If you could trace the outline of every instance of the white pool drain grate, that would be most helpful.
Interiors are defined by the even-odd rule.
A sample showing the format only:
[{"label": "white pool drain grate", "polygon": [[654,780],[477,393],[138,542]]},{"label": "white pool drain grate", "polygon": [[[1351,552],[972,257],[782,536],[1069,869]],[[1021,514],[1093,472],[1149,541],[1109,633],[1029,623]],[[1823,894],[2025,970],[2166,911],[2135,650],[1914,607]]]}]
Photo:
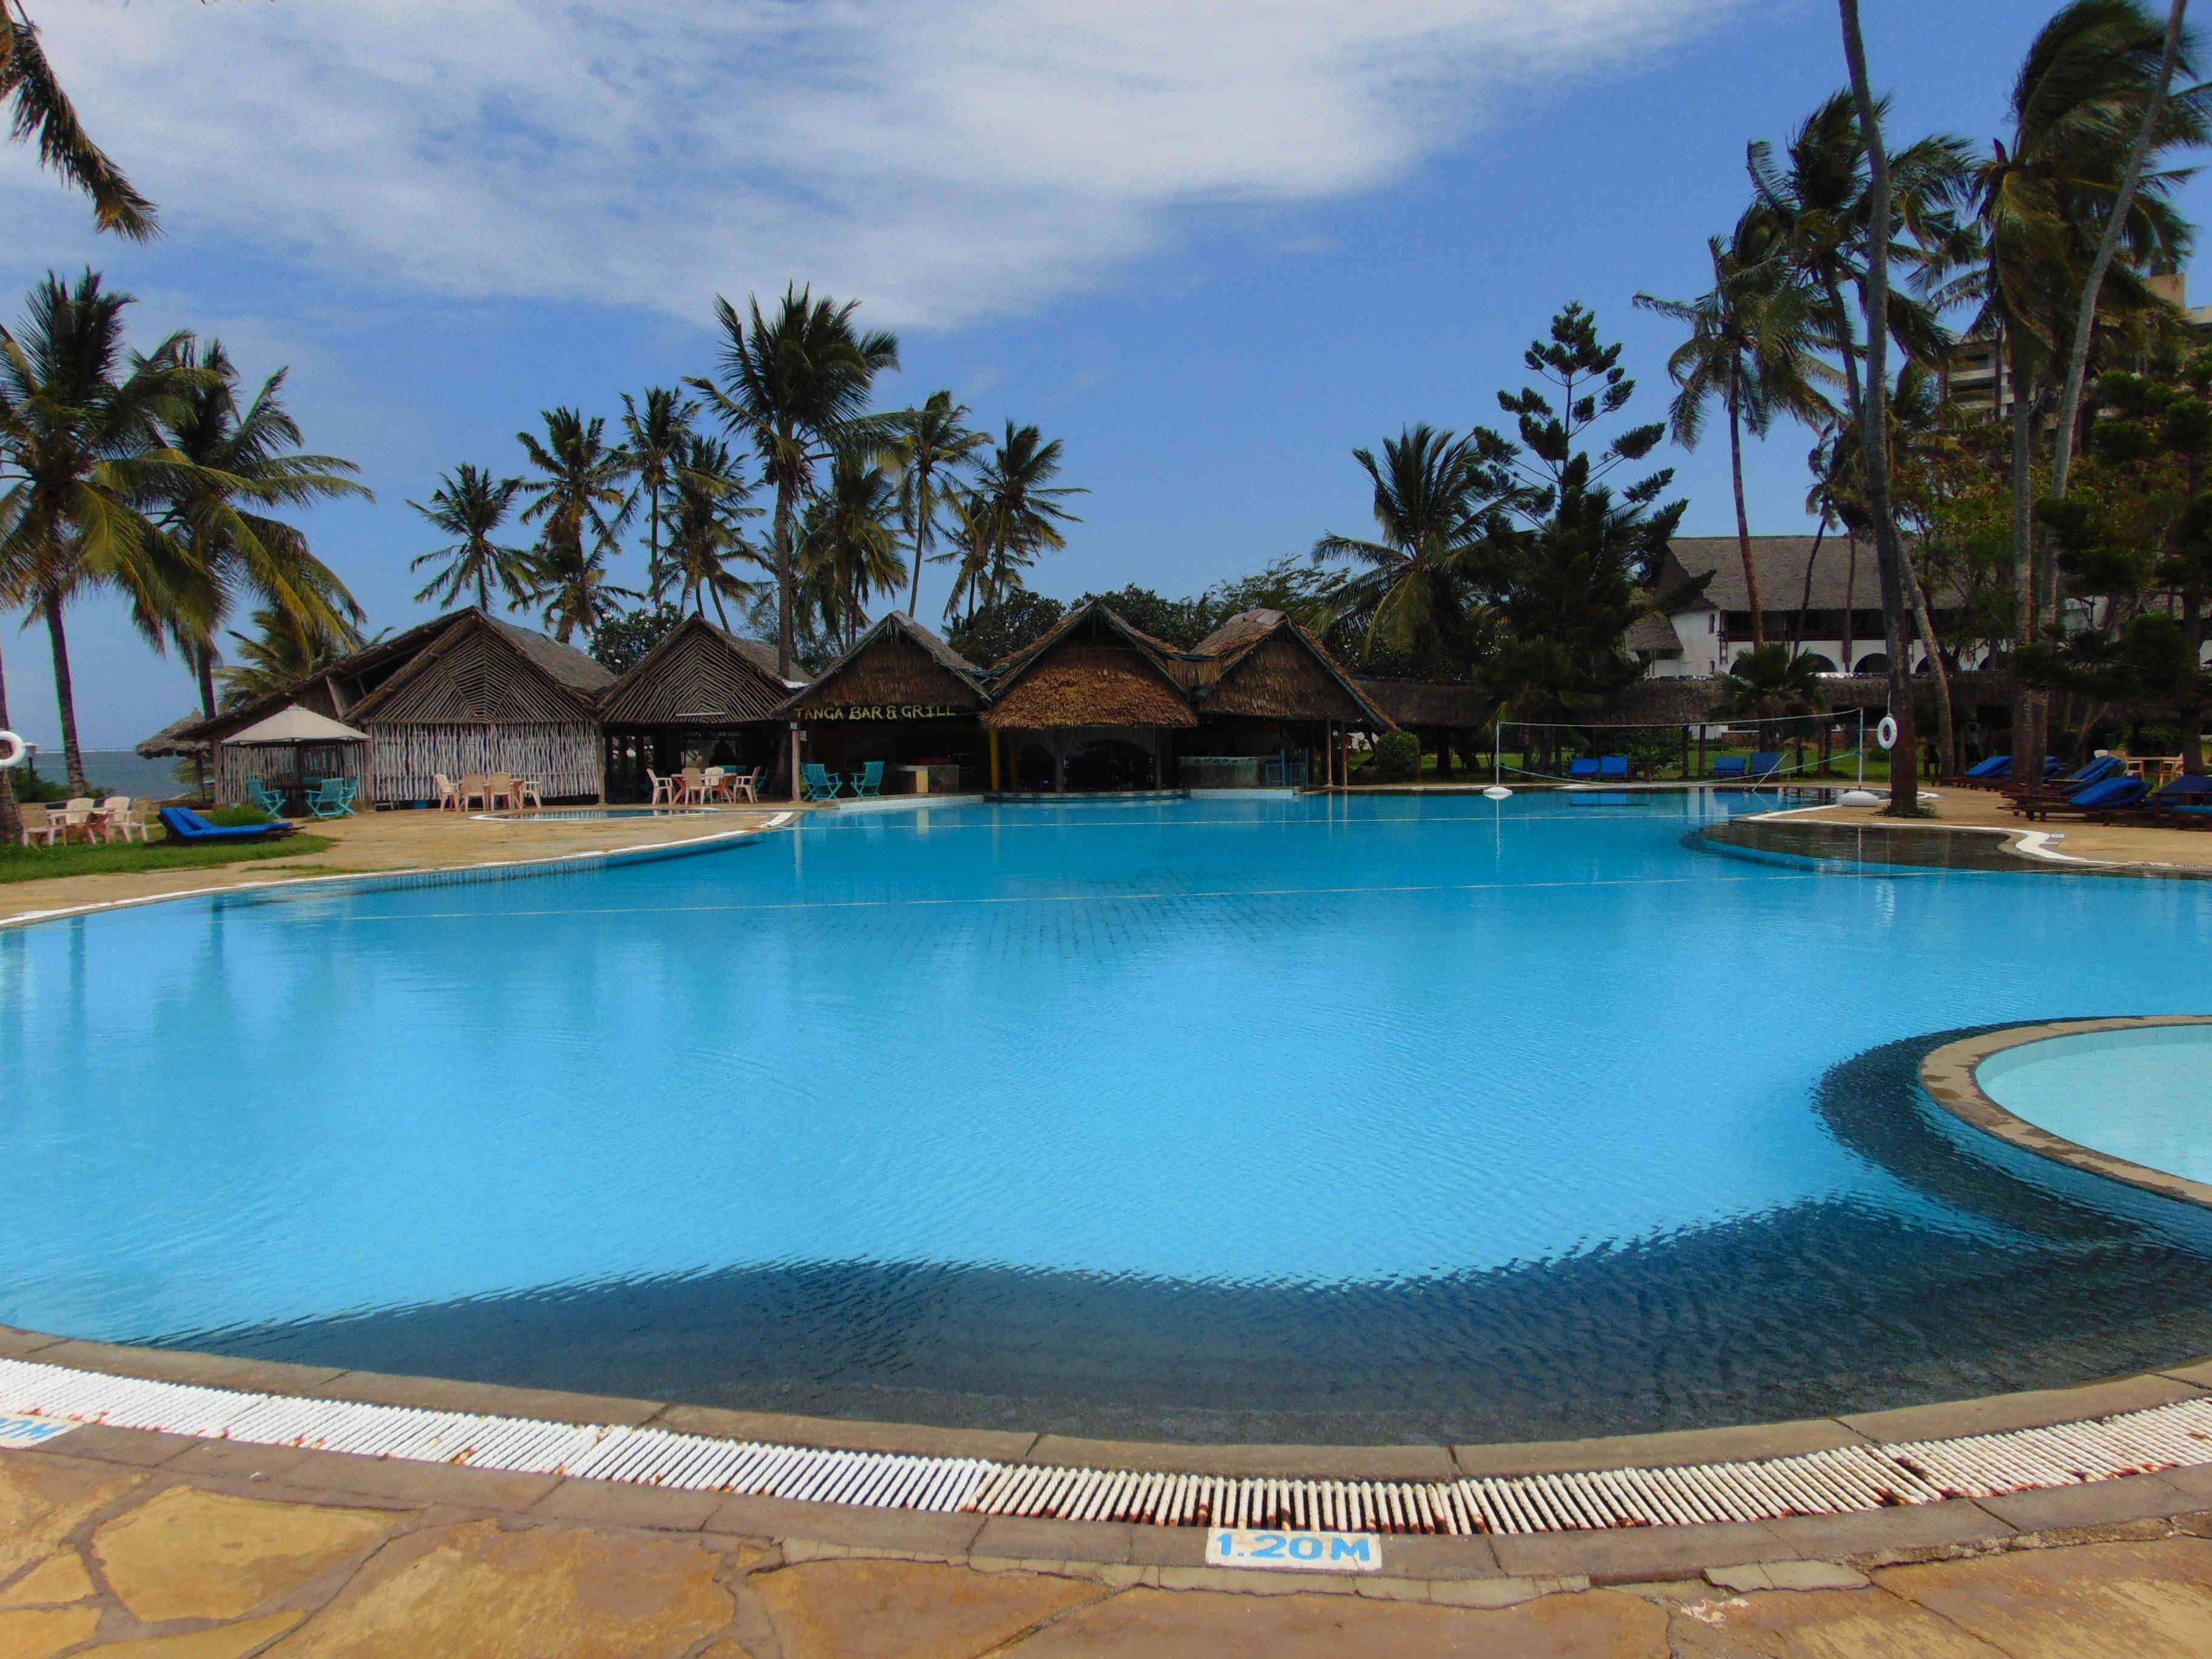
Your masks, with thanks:
[{"label": "white pool drain grate", "polygon": [[1755,1520],[1839,1513],[2062,1486],[2212,1462],[2212,1396],[2056,1426],[1936,1441],[1848,1447],[1764,1461],[1419,1482],[1226,1477],[1033,1465],[739,1442],[644,1427],[588,1425],[234,1391],[81,1371],[30,1361],[0,1360],[0,1413],[50,1423],[99,1424],[274,1447],[292,1447],[528,1474],[556,1474],[662,1487],[911,1510],[1182,1526],[1264,1527],[1401,1534],[1528,1534]]}]

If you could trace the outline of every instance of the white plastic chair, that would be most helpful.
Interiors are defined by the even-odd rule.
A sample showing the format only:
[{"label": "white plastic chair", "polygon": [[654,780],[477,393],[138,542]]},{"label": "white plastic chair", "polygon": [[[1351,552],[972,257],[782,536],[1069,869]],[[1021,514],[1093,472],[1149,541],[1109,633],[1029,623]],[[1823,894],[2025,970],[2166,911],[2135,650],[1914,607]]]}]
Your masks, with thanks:
[{"label": "white plastic chair", "polygon": [[100,802],[93,825],[103,842],[112,842],[118,838],[132,802],[132,798],[125,794],[106,798]]},{"label": "white plastic chair", "polygon": [[755,768],[750,771],[738,774],[732,778],[730,786],[733,800],[739,792],[747,802],[757,803],[757,789],[762,774],[762,769]]},{"label": "white plastic chair", "polygon": [[488,781],[483,774],[471,773],[463,776],[457,787],[462,810],[465,811],[471,800],[479,801],[489,809],[489,803]]},{"label": "white plastic chair", "polygon": [[75,833],[82,831],[88,842],[93,836],[92,817],[97,805],[92,798],[72,798],[65,802],[62,814],[63,838],[65,842]]},{"label": "white plastic chair", "polygon": [[434,781],[438,795],[437,810],[443,811],[449,807],[458,811],[463,809],[462,797],[459,789],[453,781],[445,774],[439,772],[433,775]]},{"label": "white plastic chair", "polygon": [[42,804],[25,803],[19,806],[21,845],[29,847],[35,837],[50,848],[65,828],[63,820]]},{"label": "white plastic chair", "polygon": [[118,827],[126,843],[135,836],[143,842],[150,843],[153,830],[159,823],[159,804],[148,799],[136,800]]},{"label": "white plastic chair", "polygon": [[517,807],[543,807],[539,781],[531,779],[518,780],[514,785]]},{"label": "white plastic chair", "polygon": [[491,775],[486,787],[487,809],[503,804],[511,810],[519,805],[519,797],[513,775],[502,772]]},{"label": "white plastic chair", "polygon": [[653,772],[648,769],[647,775],[653,787],[650,805],[675,804],[675,789],[681,780]]}]

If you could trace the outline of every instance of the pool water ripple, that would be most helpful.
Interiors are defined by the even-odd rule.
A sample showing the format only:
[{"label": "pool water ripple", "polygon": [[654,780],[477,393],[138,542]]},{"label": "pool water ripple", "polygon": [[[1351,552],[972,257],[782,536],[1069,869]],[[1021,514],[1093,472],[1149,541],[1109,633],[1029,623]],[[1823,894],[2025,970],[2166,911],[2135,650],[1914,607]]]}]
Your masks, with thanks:
[{"label": "pool water ripple", "polygon": [[1684,836],[1738,798],[1529,796],[962,807],[837,821],[702,855],[480,885],[327,888],[167,904],[0,934],[2,1320],[94,1337],[204,1343],[288,1358],[748,1405],[1109,1432],[1358,1439],[1591,1432],[1832,1409],[2078,1378],[2212,1347],[2212,1229],[2115,1206],[2020,1202],[2021,1174],[1881,1126],[1919,1114],[1893,1066],[1835,1106],[1836,1081],[1922,1033],[2063,1013],[2201,1012],[2212,1000],[2199,939],[2212,887],[1915,868],[1845,876],[1696,851]]}]

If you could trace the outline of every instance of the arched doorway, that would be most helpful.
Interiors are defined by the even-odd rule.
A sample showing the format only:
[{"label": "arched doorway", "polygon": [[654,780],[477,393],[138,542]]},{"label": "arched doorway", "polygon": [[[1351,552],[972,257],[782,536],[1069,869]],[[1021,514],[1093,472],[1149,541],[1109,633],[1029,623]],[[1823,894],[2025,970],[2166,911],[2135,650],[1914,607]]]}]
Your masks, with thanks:
[{"label": "arched doorway", "polygon": [[1130,741],[1117,738],[1097,738],[1084,743],[1067,757],[1065,770],[1067,789],[1076,792],[1113,793],[1149,790],[1157,787],[1157,762],[1152,752]]}]

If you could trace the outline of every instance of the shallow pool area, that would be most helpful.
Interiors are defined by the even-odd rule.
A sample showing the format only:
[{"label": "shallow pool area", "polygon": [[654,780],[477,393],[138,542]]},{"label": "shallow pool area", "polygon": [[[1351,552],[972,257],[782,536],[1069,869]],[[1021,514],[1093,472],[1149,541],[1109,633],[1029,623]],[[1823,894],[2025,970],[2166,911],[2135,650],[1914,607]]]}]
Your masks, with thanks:
[{"label": "shallow pool area", "polygon": [[2002,1050],[1980,1061],[1975,1078],[1990,1098],[2027,1122],[2093,1150],[2200,1182],[2212,1183],[2212,1025],[2184,1024],[2055,1036]]},{"label": "shallow pool area", "polygon": [[807,819],[792,831],[709,853],[496,881],[343,884],[169,903],[0,933],[0,1321],[93,1337],[734,1406],[1158,1438],[1398,1442],[1550,1437],[1795,1416],[2082,1380],[2212,1350],[2212,1219],[2137,1194],[2107,1206],[1980,1158],[1929,1121],[1912,1081],[1918,1055],[1959,1029],[2075,1015],[2212,1009],[2212,973],[2197,952],[2212,885],[1739,857],[1696,842],[1700,825],[1771,796],[1591,793],[984,805]]}]

